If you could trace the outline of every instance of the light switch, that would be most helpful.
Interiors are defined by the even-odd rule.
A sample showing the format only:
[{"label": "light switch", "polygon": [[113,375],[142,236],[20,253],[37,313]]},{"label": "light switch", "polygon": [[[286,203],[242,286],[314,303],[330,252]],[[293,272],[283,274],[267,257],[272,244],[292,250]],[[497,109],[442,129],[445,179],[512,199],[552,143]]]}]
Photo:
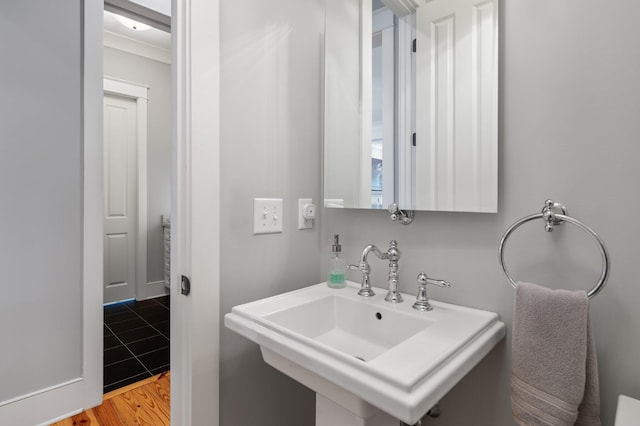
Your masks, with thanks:
[{"label": "light switch", "polygon": [[283,229],[283,199],[259,198],[254,198],[254,234],[278,233],[282,233]]}]

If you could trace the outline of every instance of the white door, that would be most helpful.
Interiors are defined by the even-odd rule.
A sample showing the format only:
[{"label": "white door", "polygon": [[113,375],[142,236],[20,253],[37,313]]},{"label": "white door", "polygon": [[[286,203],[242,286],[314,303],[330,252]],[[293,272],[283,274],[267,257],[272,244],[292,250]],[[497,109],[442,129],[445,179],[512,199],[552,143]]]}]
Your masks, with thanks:
[{"label": "white door", "polygon": [[497,118],[498,32],[498,0],[433,0],[418,8],[417,13],[416,98],[416,163],[421,165],[416,169],[416,208],[422,210],[495,211],[496,201],[495,185],[497,173],[488,173],[482,169],[493,170],[497,160]]},{"label": "white door", "polygon": [[134,298],[136,294],[136,250],[137,220],[137,168],[136,155],[137,139],[136,100],[105,93],[104,100],[103,142],[104,158],[104,303],[110,303]]},{"label": "white door", "polygon": [[0,214],[0,222],[4,225],[0,246],[0,269],[3,273],[0,315],[0,424],[17,426],[45,424],[101,403],[102,395],[102,200],[102,136],[101,1],[31,0],[27,2],[0,1],[0,53],[3,63],[0,69],[0,125],[2,132],[0,147],[0,196],[4,202]]}]

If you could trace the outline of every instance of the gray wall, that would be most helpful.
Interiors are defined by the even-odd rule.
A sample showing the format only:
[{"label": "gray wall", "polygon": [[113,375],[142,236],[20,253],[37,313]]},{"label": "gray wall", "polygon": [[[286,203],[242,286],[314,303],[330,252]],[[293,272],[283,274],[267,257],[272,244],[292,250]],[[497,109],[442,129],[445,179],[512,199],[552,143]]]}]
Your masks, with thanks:
[{"label": "gray wall", "polygon": [[148,181],[147,220],[147,282],[164,281],[163,258],[164,247],[163,232],[160,215],[169,215],[171,210],[170,202],[171,152],[171,66],[167,64],[112,48],[104,47],[104,76],[117,78],[149,86],[148,95],[148,104],[147,177]]},{"label": "gray wall", "polygon": [[82,375],[82,310],[83,248],[83,198],[82,194],[83,144],[81,131],[83,122],[81,17],[80,2],[42,1],[23,2],[0,2],[0,53],[2,60],[0,67],[0,196],[2,200],[0,218],[3,228],[0,240],[0,269],[2,273],[2,296],[0,300],[0,335],[3,341],[0,357],[0,402],[74,379]]},{"label": "gray wall", "polygon": [[[435,277],[452,281],[452,289],[429,289],[435,299],[496,311],[508,326],[509,336],[442,400],[442,417],[427,424],[450,425],[510,425],[510,335],[514,293],[497,263],[497,246],[502,233],[514,220],[540,211],[545,199],[551,197],[567,206],[570,214],[595,229],[607,243],[612,261],[612,272],[605,290],[592,300],[591,309],[599,361],[603,424],[612,426],[618,393],[640,398],[640,337],[640,290],[638,260],[640,249],[640,198],[638,194],[640,147],[640,79],[640,28],[636,21],[640,13],[639,3],[620,0],[609,2],[544,0],[535,2],[501,1],[503,20],[501,42],[499,214],[475,214],[420,212],[408,228],[391,222],[384,212],[345,210],[322,210],[322,255],[326,257],[333,233],[340,233],[346,257],[354,262],[366,242],[386,246],[391,238],[397,239],[403,254],[401,261],[401,289],[416,294],[415,276],[422,270]],[[558,288],[589,289],[597,281],[601,260],[594,243],[569,224],[548,235],[540,222],[523,226],[511,238],[506,260],[515,277]],[[373,272],[374,285],[383,287],[386,266],[378,261]],[[351,279],[358,280],[358,274],[350,273]]]},{"label": "gray wall", "polygon": [[[640,397],[640,338],[638,269],[640,200],[637,194],[640,122],[640,79],[640,28],[636,24],[640,4],[621,0],[610,2],[502,1],[499,214],[418,212],[414,223],[406,228],[390,221],[384,212],[360,210],[319,210],[321,233],[294,230],[295,197],[312,196],[317,202],[320,190],[320,52],[323,10],[321,0],[292,0],[236,2],[225,0],[221,4],[222,66],[222,269],[221,310],[224,315],[232,306],[322,281],[332,234],[340,233],[346,258],[354,262],[367,242],[383,246],[397,238],[402,249],[400,286],[404,292],[416,294],[415,277],[419,271],[452,281],[452,289],[431,289],[435,299],[498,312],[510,331],[514,293],[497,263],[497,247],[501,234],[514,220],[539,211],[546,198],[554,198],[567,206],[571,214],[597,230],[609,247],[613,268],[607,288],[593,300],[591,313],[598,349],[604,425],[612,425],[618,393]],[[314,394],[264,364],[256,345],[222,327],[221,334],[221,425],[313,425]],[[570,289],[589,289],[598,278],[601,258],[592,242],[569,224],[548,235],[538,223],[527,224],[512,237],[506,260],[517,278]],[[442,400],[442,417],[430,425],[511,425],[509,395],[510,334]],[[252,197],[285,197],[285,233],[253,237],[251,223]],[[385,286],[386,264],[373,262],[373,285]]]},{"label": "gray wall", "polygon": [[[297,231],[297,198],[308,197],[319,203],[320,193],[321,112],[320,108],[321,54],[324,3],[320,0],[252,0],[244,2],[222,0],[220,8],[221,42],[221,314],[229,312],[232,306],[319,282],[320,234],[318,226],[311,230]],[[265,364],[256,345],[221,326],[220,402],[222,426],[265,425],[292,426],[314,424],[314,396],[312,392]],[[254,197],[280,197],[284,199],[283,234],[253,235],[253,201]]]}]

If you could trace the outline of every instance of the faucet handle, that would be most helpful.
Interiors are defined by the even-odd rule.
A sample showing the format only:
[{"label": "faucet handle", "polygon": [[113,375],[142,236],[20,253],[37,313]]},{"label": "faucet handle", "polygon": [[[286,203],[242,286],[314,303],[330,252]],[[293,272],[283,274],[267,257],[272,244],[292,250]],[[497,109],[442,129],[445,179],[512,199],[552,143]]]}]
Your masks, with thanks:
[{"label": "faucet handle", "polygon": [[416,301],[412,306],[415,309],[421,311],[429,311],[433,309],[427,297],[427,285],[434,285],[440,287],[451,287],[451,284],[447,281],[429,278],[423,271],[417,277],[417,281],[419,285],[419,289]]},{"label": "faucet handle", "polygon": [[402,224],[406,225],[410,224],[413,220],[414,216],[414,210],[406,210],[400,209],[396,203],[391,203],[388,208],[389,214],[390,212],[390,217],[392,221],[397,221]]},{"label": "faucet handle", "polygon": [[447,281],[429,278],[424,272],[421,272],[417,277],[417,281],[420,286],[426,286],[427,284],[434,285],[440,287],[451,287],[451,284]]},{"label": "faucet handle", "polygon": [[353,264],[346,265],[348,270],[359,271],[363,273],[368,273],[370,272],[370,268],[367,262],[361,262],[357,265]]}]

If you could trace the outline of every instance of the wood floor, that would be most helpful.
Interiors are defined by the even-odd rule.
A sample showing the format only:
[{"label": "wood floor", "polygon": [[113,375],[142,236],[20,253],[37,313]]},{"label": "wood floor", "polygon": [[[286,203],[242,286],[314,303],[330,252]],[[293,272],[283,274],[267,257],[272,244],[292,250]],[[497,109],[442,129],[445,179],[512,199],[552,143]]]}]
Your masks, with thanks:
[{"label": "wood floor", "polygon": [[102,405],[91,409],[51,425],[52,426],[141,426],[147,425],[154,426],[170,425],[170,372],[166,372],[105,394]]}]

